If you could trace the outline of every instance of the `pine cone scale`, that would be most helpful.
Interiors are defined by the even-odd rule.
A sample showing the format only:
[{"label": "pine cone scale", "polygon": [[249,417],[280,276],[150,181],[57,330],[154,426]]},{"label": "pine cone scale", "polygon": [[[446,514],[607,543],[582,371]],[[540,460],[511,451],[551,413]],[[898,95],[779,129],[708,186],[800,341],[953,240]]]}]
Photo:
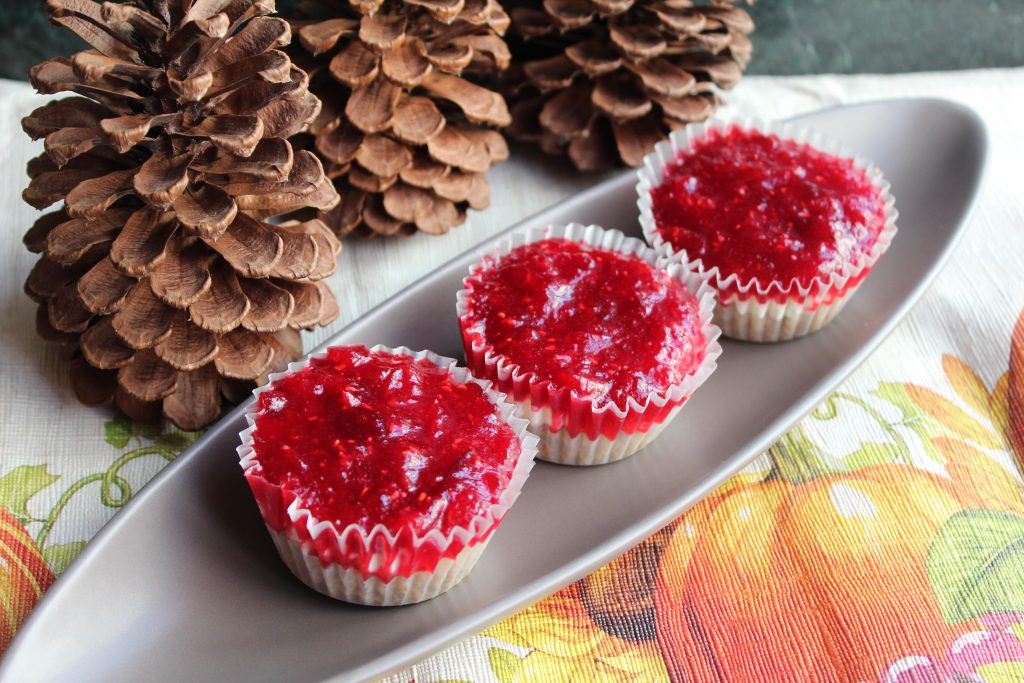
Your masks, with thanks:
[{"label": "pine cone scale", "polygon": [[369,134],[383,132],[389,128],[393,115],[395,107],[402,94],[401,89],[386,78],[378,77],[366,86],[355,89],[346,105],[345,114],[351,122],[363,132]]},{"label": "pine cone scale", "polygon": [[135,279],[119,271],[108,256],[94,266],[79,279],[77,287],[78,295],[86,309],[97,315],[107,316],[120,309],[135,283]]},{"label": "pine cone scale", "polygon": [[117,373],[99,370],[93,367],[81,356],[72,360],[69,369],[69,377],[73,392],[78,400],[85,405],[97,405],[109,400],[114,391],[117,384]]},{"label": "pine cone scale", "polygon": [[291,294],[294,301],[294,307],[289,325],[294,328],[299,328],[312,326],[320,320],[324,304],[323,300],[324,290],[313,283],[305,283],[294,281],[278,280],[275,284]]},{"label": "pine cone scale", "polygon": [[67,27],[100,52],[106,55],[129,59],[133,58],[138,59],[138,54],[117,34],[108,28],[103,17],[98,3],[87,0],[47,0],[47,11],[51,21]]},{"label": "pine cone scale", "polygon": [[627,63],[626,68],[641,79],[644,88],[650,97],[656,96],[669,97],[680,97],[689,93],[696,84],[696,78],[691,74],[675,66],[667,60],[658,58],[641,63]]},{"label": "pine cone scale", "polygon": [[391,187],[397,180],[396,176],[387,177],[374,175],[367,170],[358,165],[354,165],[349,170],[347,174],[347,180],[350,186],[359,190],[372,194],[378,194],[382,193]]},{"label": "pine cone scale", "polygon": [[87,309],[77,293],[77,287],[73,284],[68,284],[63,287],[55,299],[49,301],[49,321],[54,328],[62,332],[78,334],[85,331],[93,317],[93,313]]},{"label": "pine cone scale", "polygon": [[213,185],[207,183],[188,188],[175,201],[172,206],[175,217],[185,228],[203,238],[214,240],[220,237],[238,217],[238,206],[235,199],[225,191]]},{"label": "pine cone scale", "polygon": [[206,262],[210,251],[199,241],[186,245],[179,240],[171,241],[166,257],[150,274],[150,286],[156,296],[166,304],[175,308],[184,309],[194,303],[213,284]]},{"label": "pine cone scale", "polygon": [[193,323],[204,330],[219,334],[223,334],[241,325],[253,306],[242,290],[234,270],[224,260],[217,260],[210,269],[211,285],[189,308],[189,314]]},{"label": "pine cone scale", "polygon": [[269,368],[272,362],[274,353],[273,348],[262,336],[244,329],[240,328],[218,338],[219,352],[214,362],[218,373],[223,377],[244,380],[255,380]]},{"label": "pine cone scale", "polygon": [[42,302],[55,298],[65,286],[83,275],[92,265],[80,262],[69,266],[65,266],[45,256],[37,261],[30,272],[25,285],[25,290],[34,300]]},{"label": "pine cone scale", "polygon": [[102,138],[96,129],[84,127],[82,128],[64,128],[45,137],[44,148],[48,156],[55,162],[58,167],[63,167],[71,160],[89,151],[102,142]]},{"label": "pine cone scale", "polygon": [[437,186],[451,173],[451,166],[435,161],[426,153],[422,151],[417,151],[411,164],[401,171],[399,177],[408,184],[425,189]]},{"label": "pine cone scale", "polygon": [[278,233],[282,239],[283,245],[281,258],[276,262],[270,276],[292,280],[306,278],[312,273],[318,259],[319,245],[312,235],[299,232],[291,232],[285,228],[279,228]]},{"label": "pine cone scale", "polygon": [[171,366],[159,359],[152,349],[143,349],[136,352],[131,363],[117,370],[117,382],[119,386],[140,401],[149,402],[161,400],[169,396],[174,392],[178,373]]},{"label": "pine cone scale", "polygon": [[344,37],[351,35],[358,30],[359,24],[358,20],[345,18],[334,18],[301,26],[298,32],[301,43],[313,56],[317,56],[332,49]]},{"label": "pine cone scale", "polygon": [[652,116],[647,119],[634,119],[621,122],[612,122],[612,128],[620,157],[630,166],[639,166],[646,155],[662,137],[656,122]]},{"label": "pine cone scale", "polygon": [[138,281],[125,298],[123,304],[112,316],[112,325],[115,332],[128,346],[137,350],[150,348],[161,342],[169,333],[175,310],[161,302],[152,291],[148,279]]},{"label": "pine cone scale", "polygon": [[163,413],[183,429],[190,430],[198,429],[212,422],[219,416],[221,408],[221,390],[218,383],[218,374],[213,365],[207,365],[193,372],[179,373],[176,380],[174,393],[163,400]]},{"label": "pine cone scale", "polygon": [[192,371],[214,360],[220,351],[215,335],[190,323],[187,312],[180,310],[171,325],[171,333],[162,341],[153,347],[156,356],[178,371]]},{"label": "pine cone scale", "polygon": [[57,227],[70,220],[66,213],[62,209],[43,216],[29,229],[23,237],[23,242],[30,252],[35,253],[42,253],[46,250],[50,233]]},{"label": "pine cone scale", "polygon": [[139,277],[147,274],[165,258],[168,244],[179,228],[179,224],[172,214],[163,212],[156,208],[148,207],[134,212],[125,222],[120,233],[111,246],[110,259],[118,269],[130,276]]},{"label": "pine cone scale", "polygon": [[283,239],[275,232],[266,228],[263,224],[243,214],[239,214],[226,231],[217,240],[207,240],[206,243],[223,257],[241,276],[249,278],[260,278],[269,276],[283,253]]},{"label": "pine cone scale", "polygon": [[247,278],[239,281],[240,286],[250,304],[250,309],[242,320],[241,327],[254,332],[265,333],[276,333],[286,329],[288,321],[292,318],[295,307],[295,301],[291,294],[268,280],[252,279]]},{"label": "pine cone scale", "polygon": [[372,13],[364,15],[360,21],[358,36],[361,42],[379,53],[394,49],[403,40],[408,22],[406,16],[382,13]]},{"label": "pine cone scale", "polygon": [[386,77],[403,88],[410,89],[418,86],[432,70],[432,65],[427,57],[425,45],[419,39],[411,38],[392,49],[387,51],[383,54],[381,61],[381,69]]},{"label": "pine cone scale", "polygon": [[445,127],[446,121],[443,115],[431,99],[419,96],[410,96],[402,99],[396,107],[392,122],[392,131],[397,139],[406,145],[421,146],[425,144]]},{"label": "pine cone scale", "polygon": [[361,88],[369,85],[376,79],[379,72],[379,58],[377,53],[361,42],[353,42],[335,56],[331,61],[328,67],[332,75],[340,82],[353,89]]},{"label": "pine cone scale", "polygon": [[[618,162],[619,157],[613,134],[608,119],[596,117],[592,119],[586,135],[572,139],[568,147],[568,156],[578,169],[586,171],[597,171],[614,166]],[[561,143],[556,143],[555,153],[557,153]]]},{"label": "pine cone scale", "polygon": [[114,331],[109,316],[89,328],[82,336],[80,340],[80,349],[86,361],[95,368],[103,370],[115,370],[130,364],[136,351],[124,343]]},{"label": "pine cone scale", "polygon": [[597,76],[616,71],[623,65],[623,61],[619,54],[610,44],[595,40],[586,40],[570,46],[565,51],[565,56],[575,65],[591,76]]},{"label": "pine cone scale", "polygon": [[539,120],[542,127],[560,138],[570,139],[586,135],[592,120],[596,113],[591,101],[591,90],[587,85],[582,84],[557,94],[547,101],[540,114]]},{"label": "pine cone scale", "polygon": [[355,126],[346,123],[333,128],[316,138],[316,151],[327,160],[339,164],[346,164],[354,159],[362,143],[364,136]]},{"label": "pine cone scale", "polygon": [[157,152],[134,173],[132,182],[135,192],[141,196],[151,205],[169,209],[184,192],[189,184],[188,168],[190,160],[186,154],[171,158]]},{"label": "pine cone scale", "polygon": [[[281,54],[275,50],[286,47],[291,41],[291,29],[287,21],[279,18],[262,16],[254,18],[237,33],[221,49],[214,53],[208,64],[210,69],[219,72],[220,68],[238,64],[244,59],[274,51],[275,59],[280,59]],[[290,60],[284,55],[286,62],[282,62],[282,73],[286,75],[285,63],[290,65]]]},{"label": "pine cone scale", "polygon": [[133,168],[114,172],[79,183],[65,198],[67,213],[73,217],[96,218],[110,208],[113,203],[132,192],[132,182],[139,169]]},{"label": "pine cone scale", "polygon": [[412,163],[412,153],[404,144],[382,135],[371,135],[364,138],[355,157],[356,161],[366,170],[377,175],[389,177],[397,176],[401,171]]},{"label": "pine cone scale", "polygon": [[82,219],[72,219],[56,226],[47,234],[44,248],[49,257],[55,261],[64,265],[71,264],[79,260],[90,249],[100,244],[113,242],[118,232],[117,224],[109,221],[99,220],[89,222]]}]

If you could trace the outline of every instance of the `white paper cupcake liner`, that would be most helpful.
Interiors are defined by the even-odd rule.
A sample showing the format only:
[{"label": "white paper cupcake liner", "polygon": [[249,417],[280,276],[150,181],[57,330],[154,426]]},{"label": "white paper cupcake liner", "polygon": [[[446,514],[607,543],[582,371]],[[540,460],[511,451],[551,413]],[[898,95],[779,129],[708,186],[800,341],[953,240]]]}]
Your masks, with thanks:
[{"label": "white paper cupcake liner", "polygon": [[529,414],[530,430],[540,437],[540,451],[537,458],[545,461],[563,465],[584,466],[601,465],[618,461],[636,453],[654,441],[682,408],[683,404],[678,405],[670,411],[664,421],[654,423],[645,431],[636,431],[632,433],[621,432],[612,439],[599,434],[595,439],[591,439],[584,432],[571,437],[566,429],[550,430],[551,418],[550,409],[532,410],[527,400],[519,404],[521,410]]},{"label": "white paper cupcake liner", "polygon": [[878,189],[883,199],[885,219],[882,230],[871,249],[835,273],[817,277],[806,287],[793,280],[786,284],[776,281],[764,283],[754,278],[742,283],[737,275],[723,275],[717,267],[708,267],[699,259],[690,262],[693,266],[708,275],[719,296],[715,320],[725,336],[746,341],[765,342],[785,341],[819,330],[836,316],[889,246],[897,231],[896,221],[898,216],[889,184],[871,161],[856,155],[839,143],[812,129],[794,124],[753,118],[736,118],[730,120],[714,119],[677,130],[645,157],[643,166],[638,171],[637,193],[641,224],[646,239],[667,262],[675,258],[689,259],[685,251],[677,252],[657,231],[652,206],[651,190],[662,183],[666,166],[713,130],[734,126],[809,145],[819,151],[852,161]]},{"label": "white paper cupcake liner", "polygon": [[[380,524],[368,529],[352,523],[339,531],[332,522],[316,519],[310,511],[303,507],[295,494],[253,472],[258,463],[253,437],[257,415],[258,403],[245,413],[249,427],[240,434],[241,444],[237,449],[241,466],[248,478],[261,513],[283,560],[298,578],[311,587],[334,598],[366,605],[385,606],[410,604],[432,598],[448,590],[468,574],[496,529],[519,495],[533,466],[537,450],[537,438],[528,431],[528,421],[518,416],[514,405],[488,381],[477,379],[465,368],[456,367],[456,360],[425,351],[416,352],[404,347],[391,348],[377,344],[370,351],[409,356],[416,360],[425,360],[449,372],[454,382],[478,384],[520,441],[520,454],[509,482],[498,501],[464,527],[455,527],[447,536],[434,528],[422,536],[406,528],[393,532]],[[408,559],[418,553],[441,556],[430,571],[418,571],[405,575],[395,570],[389,558]],[[286,371],[271,375],[268,383],[254,390],[257,397],[272,386],[277,379],[302,369],[313,359],[326,356],[327,349],[305,360],[291,363]],[[360,549],[360,557],[349,562],[346,557],[352,547]],[[412,551],[404,547],[412,536]]]},{"label": "white paper cupcake liner", "polygon": [[[531,423],[531,430],[541,438],[538,457],[545,461],[575,465],[595,465],[613,462],[632,455],[652,441],[678,412],[683,403],[705,382],[715,369],[721,348],[718,342],[720,330],[712,321],[716,293],[708,283],[708,275],[699,272],[683,259],[659,266],[659,254],[639,240],[627,237],[619,231],[574,224],[534,228],[518,232],[496,244],[471,269],[457,298],[457,308],[468,366],[476,376],[490,380],[520,407]],[[597,408],[593,400],[575,397],[567,390],[555,388],[532,373],[525,372],[503,355],[495,352],[493,346],[467,337],[469,281],[487,260],[501,258],[517,247],[551,238],[562,238],[619,253],[635,255],[654,267],[660,267],[683,285],[698,301],[701,326],[706,342],[705,354],[699,366],[679,383],[652,395],[642,404],[630,397],[624,410],[609,402]]]},{"label": "white paper cupcake liner", "polygon": [[293,574],[309,587],[330,597],[352,603],[371,606],[402,606],[427,600],[447,592],[467,576],[489,543],[490,537],[474,545],[466,547],[453,558],[444,558],[439,561],[435,570],[415,572],[409,576],[396,576],[386,582],[374,576],[364,578],[359,570],[332,563],[324,567],[318,555],[307,550],[292,529],[282,533],[266,525],[267,529],[283,561]]}]

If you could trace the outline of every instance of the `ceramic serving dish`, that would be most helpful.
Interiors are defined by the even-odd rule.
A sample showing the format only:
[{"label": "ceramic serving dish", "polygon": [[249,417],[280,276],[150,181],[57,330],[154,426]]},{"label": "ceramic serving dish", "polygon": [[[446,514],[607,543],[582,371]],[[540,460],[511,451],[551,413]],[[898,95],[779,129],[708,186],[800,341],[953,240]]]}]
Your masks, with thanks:
[{"label": "ceramic serving dish", "polygon": [[[799,340],[766,346],[725,341],[718,369],[659,439],[634,457],[612,465],[580,469],[540,463],[473,573],[449,593],[416,606],[385,609],[342,604],[306,588],[282,565],[266,533],[239,468],[235,452],[246,406],[234,410],[164,471],[96,536],[33,612],[0,663],[0,681],[140,681],[223,680],[315,682],[370,679],[394,672],[587,574],[663,526],[763,450],[838,385],[890,333],[938,273],[962,233],[979,188],[986,154],[984,125],[969,109],[941,100],[901,100],[830,109],[800,119],[875,161],[886,172],[901,215],[899,236],[843,312],[828,328]],[[404,345],[458,357],[461,352],[454,297],[475,254],[461,255],[347,327],[327,342]],[[569,222],[596,223],[639,236],[633,172],[626,172],[513,227]]]}]

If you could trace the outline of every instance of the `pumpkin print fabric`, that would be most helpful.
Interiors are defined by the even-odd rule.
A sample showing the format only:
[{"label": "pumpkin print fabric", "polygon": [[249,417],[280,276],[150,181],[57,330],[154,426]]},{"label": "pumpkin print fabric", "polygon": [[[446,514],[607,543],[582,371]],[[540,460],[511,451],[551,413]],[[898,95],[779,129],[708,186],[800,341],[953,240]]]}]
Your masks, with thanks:
[{"label": "pumpkin print fabric", "polygon": [[0,649],[5,646],[44,592],[53,582],[54,576],[37,545],[11,511],[0,506],[0,595],[3,599],[3,613],[0,619]]},{"label": "pumpkin print fabric", "polygon": [[[989,388],[965,362],[949,354],[940,359],[942,381],[935,389],[909,383],[880,383],[868,398],[837,392],[772,449],[669,526],[605,568],[488,630],[488,667],[503,681],[557,680],[790,681],[1024,681],[1024,481],[1020,467],[1024,446],[1024,311],[1013,332],[1009,369]],[[43,514],[35,512],[38,494],[61,483],[45,466],[15,468],[0,477],[0,593],[4,608],[0,645],[4,647],[31,608],[84,543],[51,543],[65,506],[76,496],[97,495],[113,511],[132,496],[128,470],[171,460],[198,436],[119,418],[105,425],[105,439],[116,455],[109,468],[68,483],[55,506]],[[820,445],[822,426],[845,417],[850,408],[869,418],[886,441],[864,440],[858,450],[838,458]]]},{"label": "pumpkin print fabric", "polygon": [[157,424],[134,422],[121,415],[103,425],[104,440],[110,449],[110,461],[107,467],[74,478],[52,473],[50,465],[22,465],[0,470],[0,604],[4,608],[0,625],[0,655],[4,651],[18,628],[55,579],[85,546],[85,540],[76,537],[78,505],[96,500],[108,519],[132,498],[135,492],[198,437],[198,432],[184,432],[172,427],[161,429]]},{"label": "pumpkin print fabric", "polygon": [[[502,681],[563,680],[667,680],[691,682],[775,681],[1000,682],[1024,680],[1024,479],[1020,468],[1024,451],[1024,311],[1013,333],[1008,370],[989,388],[967,363],[949,354],[938,359],[941,381],[933,388],[911,383],[882,382],[866,397],[838,392],[764,455],[657,535],[601,570],[486,631],[487,667]],[[132,467],[159,468],[198,436],[119,418],[105,425],[105,438],[114,455],[110,468],[62,485],[46,466],[18,467],[0,475],[0,593],[4,608],[0,645],[4,647],[30,610],[84,542],[56,543],[65,507],[77,496],[97,495],[113,512],[132,496]],[[857,450],[837,456],[823,446],[822,430],[853,411],[873,422]],[[44,491],[64,488],[52,510],[36,511]]]},{"label": "pumpkin print fabric", "polygon": [[[770,450],[666,528],[599,571],[498,624],[461,646],[474,652],[473,672],[484,666],[498,680],[672,681],[694,683],[837,681],[1000,683],[1024,679],[1024,398],[1024,310],[1012,334],[1009,368],[989,387],[965,361],[949,354],[935,360],[939,379],[935,386],[881,381],[867,397],[838,391]],[[106,441],[116,454],[109,468],[68,483],[53,510],[36,513],[39,494],[62,483],[43,466],[15,468],[0,477],[0,591],[5,609],[0,647],[6,644],[36,601],[84,543],[53,543],[69,500],[95,492],[112,511],[132,497],[131,465],[154,467],[172,459],[198,436],[119,418],[105,425]],[[854,412],[868,420],[858,449],[838,455],[827,450],[827,431]],[[429,661],[400,680],[436,681]]]},{"label": "pumpkin print fabric", "polygon": [[[998,683],[1024,680],[1024,482],[1021,469],[1024,426],[1024,311],[1013,333],[1009,370],[989,389],[968,364],[951,355],[941,357],[941,385],[934,389],[908,383],[881,383],[868,399],[837,392],[760,459],[689,511],[662,533],[616,561],[619,585],[629,586],[631,597],[589,590],[604,569],[489,630],[488,634],[527,650],[502,680],[668,680],[693,683],[879,681],[891,683]],[[874,430],[890,437],[886,442],[863,441],[860,449],[839,458],[826,452],[807,432],[842,416],[845,405],[875,419]],[[601,616],[622,606],[639,607],[638,592],[653,595],[653,606],[632,629],[616,632]]]},{"label": "pumpkin print fabric", "polygon": [[[753,681],[1007,682],[1024,680],[1024,340],[1024,310],[1012,334],[1008,369],[989,387],[965,361],[948,354],[936,360],[937,386],[882,381],[867,397],[838,391],[765,454],[665,529],[596,573],[487,630],[472,643],[487,652],[486,666],[501,681],[566,680],[722,683]],[[190,444],[198,435],[118,418],[105,424],[104,435],[113,455],[109,468],[65,483],[45,466],[20,466],[0,475],[0,591],[4,609],[0,645],[4,647],[39,598],[85,542],[57,543],[67,506],[77,497],[97,496],[112,512],[129,500],[135,487]],[[838,455],[827,450],[827,430],[855,413],[866,434],[855,451]],[[47,491],[60,489],[55,506],[39,509]],[[413,680],[439,680],[427,674]]]},{"label": "pumpkin print fabric", "polygon": [[[948,354],[935,360],[938,382],[931,388],[912,383],[880,382],[867,397],[837,392],[773,448],[665,529],[603,569],[486,631],[490,666],[499,680],[673,681],[691,683],[787,682],[1000,683],[1024,681],[1024,425],[1024,310],[1012,335],[1009,368],[990,388],[965,361]],[[827,450],[826,429],[855,416],[865,434],[856,450],[838,455]],[[431,680],[429,661],[416,680]]]}]

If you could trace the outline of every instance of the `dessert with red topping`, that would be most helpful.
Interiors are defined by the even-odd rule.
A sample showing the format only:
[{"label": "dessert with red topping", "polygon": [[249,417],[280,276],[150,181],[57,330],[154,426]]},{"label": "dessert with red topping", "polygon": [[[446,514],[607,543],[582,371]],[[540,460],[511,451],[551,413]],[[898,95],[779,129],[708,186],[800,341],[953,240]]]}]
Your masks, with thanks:
[{"label": "dessert with red topping", "polygon": [[532,463],[533,441],[524,438],[525,421],[513,418],[501,395],[454,366],[454,361],[425,353],[349,346],[331,348],[295,371],[276,378],[260,391],[241,450],[242,464],[265,521],[285,561],[299,577],[318,590],[342,599],[369,604],[403,604],[424,600],[448,589],[467,573],[516,496]]},{"label": "dessert with red topping", "polygon": [[472,270],[459,297],[459,318],[468,365],[476,376],[493,381],[530,414],[535,433],[542,435],[540,458],[570,464],[601,464],[630,455],[654,438],[697,386],[711,373],[718,352],[717,329],[710,325],[711,292],[700,276],[680,265],[666,271],[655,266],[656,254],[639,241],[593,226],[572,225],[519,235],[482,259]]},{"label": "dessert with red topping", "polygon": [[719,294],[720,309],[717,320],[726,335],[759,341],[788,339],[820,328],[834,317],[888,245],[895,231],[895,213],[886,183],[869,163],[843,154],[838,147],[818,136],[809,136],[814,144],[797,141],[799,131],[783,126],[781,135],[753,126],[724,124],[688,127],[649,155],[638,186],[645,235],[656,248],[693,262],[710,274]]}]

